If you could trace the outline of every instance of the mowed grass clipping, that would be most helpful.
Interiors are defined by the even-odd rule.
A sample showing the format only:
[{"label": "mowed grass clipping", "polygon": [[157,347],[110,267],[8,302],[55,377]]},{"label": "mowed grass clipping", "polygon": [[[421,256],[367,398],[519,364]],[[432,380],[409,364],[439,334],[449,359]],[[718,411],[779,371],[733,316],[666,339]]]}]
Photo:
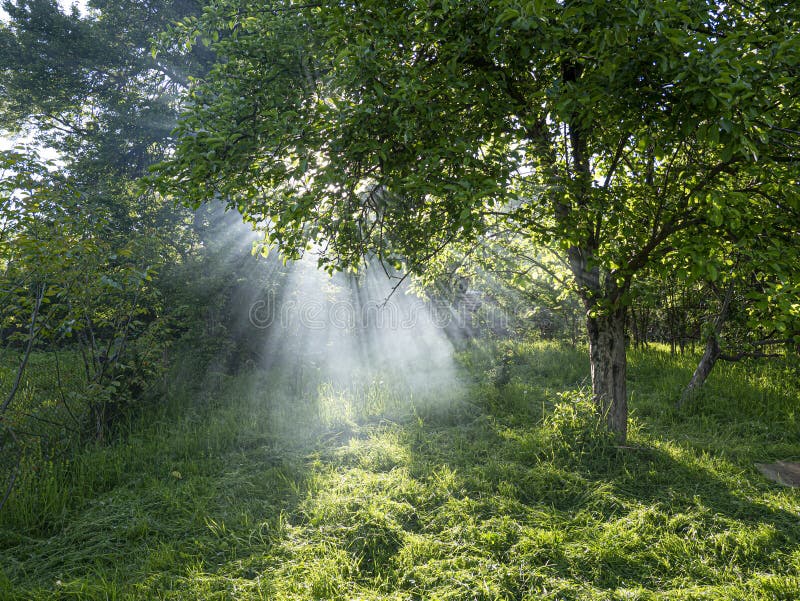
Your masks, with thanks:
[{"label": "mowed grass clipping", "polygon": [[[800,599],[800,492],[768,483],[754,470],[754,461],[800,458],[798,374],[790,364],[719,366],[706,391],[680,414],[671,409],[694,364],[691,358],[673,357],[658,350],[630,352],[632,424],[628,444],[620,449],[604,432],[587,401],[585,352],[554,344],[513,344],[510,361],[494,362],[495,353],[464,353],[466,387],[458,399],[415,398],[413,404],[378,385],[366,396],[322,386],[316,397],[298,397],[265,374],[253,373],[217,382],[203,398],[177,403],[130,426],[130,433],[112,447],[88,449],[67,466],[42,466],[40,479],[23,483],[0,518],[0,599],[435,600]],[[341,416],[332,408],[347,403],[346,395],[355,395]],[[507,370],[496,385],[498,369]]]}]

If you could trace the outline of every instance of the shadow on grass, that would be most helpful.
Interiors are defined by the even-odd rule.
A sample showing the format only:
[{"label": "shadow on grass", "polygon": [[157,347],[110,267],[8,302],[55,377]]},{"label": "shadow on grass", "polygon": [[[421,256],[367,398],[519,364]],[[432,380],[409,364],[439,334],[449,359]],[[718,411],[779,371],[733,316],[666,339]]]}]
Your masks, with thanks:
[{"label": "shadow on grass", "polygon": [[[800,523],[792,497],[774,498],[783,493],[762,482],[752,469],[747,469],[684,443],[680,445],[639,436],[631,448],[618,448],[596,428],[591,414],[557,406],[555,417],[548,412],[542,422],[521,426],[517,420],[505,421],[505,415],[486,414],[469,423],[456,426],[444,424],[406,429],[402,437],[411,457],[407,469],[421,480],[443,488],[439,507],[428,510],[434,513],[452,513],[450,523],[475,524],[477,530],[494,531],[495,541],[489,544],[480,534],[462,535],[464,546],[492,556],[508,569],[529,571],[529,577],[519,577],[508,590],[509,598],[519,598],[523,594],[540,594],[555,582],[570,581],[576,590],[563,589],[564,598],[587,598],[577,592],[583,585],[594,589],[598,599],[620,588],[642,588],[655,591],[696,587],[715,587],[717,598],[735,597],[730,587],[759,587],[751,581],[775,572],[778,565],[792,566],[795,580],[776,585],[791,591],[787,599],[798,592],[796,557],[791,554],[800,544]],[[512,525],[498,526],[498,520],[510,520]]]}]

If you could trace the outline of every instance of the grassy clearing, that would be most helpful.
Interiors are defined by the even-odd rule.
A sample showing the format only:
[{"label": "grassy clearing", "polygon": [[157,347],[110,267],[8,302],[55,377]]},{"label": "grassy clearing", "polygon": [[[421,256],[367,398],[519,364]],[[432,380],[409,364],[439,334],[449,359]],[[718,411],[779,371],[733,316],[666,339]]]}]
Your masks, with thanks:
[{"label": "grassy clearing", "polygon": [[[630,371],[633,416],[629,448],[618,449],[604,436],[586,400],[584,353],[556,345],[516,344],[512,361],[499,368],[486,353],[465,354],[466,380],[475,379],[459,400],[432,393],[410,405],[392,384],[376,381],[366,388],[327,387],[318,395],[267,374],[254,373],[206,386],[207,394],[188,403],[177,401],[131,425],[128,436],[112,448],[90,448],[67,466],[42,466],[45,478],[24,483],[0,519],[0,599],[389,599],[394,600],[599,599],[795,599],[800,597],[800,494],[763,481],[752,465],[757,460],[800,458],[798,376],[789,366],[727,365],[711,377],[708,390],[680,415],[670,407],[693,368],[692,361],[657,351],[632,352]],[[493,385],[502,369],[502,386]]]}]

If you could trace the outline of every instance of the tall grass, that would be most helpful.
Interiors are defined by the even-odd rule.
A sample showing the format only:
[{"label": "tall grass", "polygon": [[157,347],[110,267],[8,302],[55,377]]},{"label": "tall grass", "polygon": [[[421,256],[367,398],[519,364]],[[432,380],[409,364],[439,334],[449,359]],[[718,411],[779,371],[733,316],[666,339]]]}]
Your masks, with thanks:
[{"label": "tall grass", "polygon": [[339,382],[294,379],[285,371],[216,377],[197,397],[177,398],[130,423],[127,435],[114,446],[89,448],[67,465],[42,466],[42,485],[21,487],[0,519],[0,599],[389,599],[394,600],[553,599],[797,599],[800,595],[800,496],[760,478],[753,461],[797,456],[800,451],[798,377],[791,364],[719,366],[706,391],[681,413],[672,407],[693,368],[692,359],[653,350],[630,352],[632,426],[628,445],[620,449],[604,432],[588,402],[586,357],[583,350],[543,343],[520,343],[489,352],[467,351],[463,356],[465,386],[443,399],[440,391],[410,391],[392,377]]}]

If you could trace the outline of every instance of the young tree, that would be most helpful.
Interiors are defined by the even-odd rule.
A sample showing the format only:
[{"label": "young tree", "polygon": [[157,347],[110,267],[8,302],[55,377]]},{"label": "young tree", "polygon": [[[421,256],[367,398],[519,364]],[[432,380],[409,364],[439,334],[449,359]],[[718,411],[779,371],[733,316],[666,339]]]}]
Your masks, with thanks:
[{"label": "young tree", "polygon": [[150,52],[153,37],[175,19],[201,12],[201,5],[193,0],[121,1],[92,0],[89,15],[63,11],[55,0],[2,0],[5,18],[0,23],[0,131],[30,130],[38,145],[57,149],[60,160],[45,167],[28,151],[0,153],[0,281],[5,298],[0,315],[0,334],[5,344],[7,332],[20,331],[20,322],[34,323],[27,339],[50,351],[76,345],[81,351],[93,417],[92,428],[98,438],[104,436],[113,419],[118,384],[140,389],[133,379],[141,379],[146,371],[132,365],[143,353],[133,352],[137,340],[157,329],[169,304],[162,301],[163,282],[150,280],[160,268],[172,264],[191,236],[185,225],[188,213],[143,190],[135,183],[149,165],[163,157],[167,137],[177,118],[176,94],[192,72],[202,71],[206,48],[187,55],[165,52],[155,59]]},{"label": "young tree", "polygon": [[764,215],[764,224],[771,226],[766,230],[749,232],[749,236],[735,236],[735,240],[727,239],[724,233],[720,235],[722,253],[716,257],[719,274],[705,284],[715,301],[713,314],[707,320],[704,351],[690,380],[677,403],[679,408],[702,387],[718,361],[738,361],[742,359],[776,357],[775,349],[800,342],[800,304],[797,293],[800,282],[800,250],[796,243],[800,215],[790,207],[777,205],[772,215],[772,224]]},{"label": "young tree", "polygon": [[183,27],[185,42],[205,38],[220,58],[207,78],[196,82],[187,99],[174,157],[161,168],[162,190],[195,204],[220,196],[252,220],[268,224],[270,240],[294,257],[314,241],[323,249],[319,263],[332,269],[356,264],[368,252],[411,271],[424,271],[427,260],[455,240],[473,242],[499,219],[519,233],[559,248],[568,262],[586,314],[594,399],[610,428],[624,441],[627,425],[625,322],[632,280],[645,268],[659,266],[677,249],[695,253],[692,269],[705,270],[704,249],[723,220],[757,220],[765,196],[739,192],[741,178],[777,170],[783,177],[782,202],[796,203],[799,38],[795,34],[798,6],[770,0],[722,4],[706,0],[659,1],[535,0],[528,2],[464,0],[317,2],[222,0]]}]

